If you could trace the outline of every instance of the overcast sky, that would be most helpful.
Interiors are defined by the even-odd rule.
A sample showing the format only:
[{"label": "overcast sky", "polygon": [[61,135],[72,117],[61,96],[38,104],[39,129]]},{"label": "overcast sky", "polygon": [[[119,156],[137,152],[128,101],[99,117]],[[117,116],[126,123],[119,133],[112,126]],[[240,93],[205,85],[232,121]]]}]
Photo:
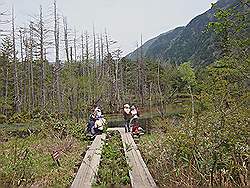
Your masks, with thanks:
[{"label": "overcast sky", "polygon": [[[75,28],[79,31],[86,30],[92,32],[93,23],[96,28],[96,32],[104,32],[105,27],[113,38],[113,39],[119,42],[119,45],[124,52],[125,55],[136,48],[136,42],[140,40],[140,36],[142,32],[144,42],[147,40],[176,27],[186,25],[191,19],[209,9],[212,2],[217,0],[57,0],[57,2],[60,13],[67,17],[70,27]],[[3,2],[7,7],[11,7],[12,3],[14,5],[16,12],[16,20],[18,24],[25,24],[29,19],[29,15],[36,14],[39,10],[39,5],[43,6],[44,11],[48,10],[54,0],[0,0],[1,5]]]}]

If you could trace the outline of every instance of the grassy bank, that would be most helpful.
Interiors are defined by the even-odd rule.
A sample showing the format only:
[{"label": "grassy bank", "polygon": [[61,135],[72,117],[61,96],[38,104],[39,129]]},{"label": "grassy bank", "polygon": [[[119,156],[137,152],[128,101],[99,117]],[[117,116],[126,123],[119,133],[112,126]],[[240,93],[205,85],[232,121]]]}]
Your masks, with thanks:
[{"label": "grassy bank", "polygon": [[[2,130],[1,133],[0,156],[0,187],[27,187],[31,186],[40,187],[66,187],[70,186],[74,178],[77,168],[76,164],[80,163],[81,155],[85,150],[88,143],[84,141],[83,126],[72,121],[61,121],[53,120],[44,122],[39,127],[39,131],[23,136],[23,134],[14,136],[10,136],[8,132]],[[60,151],[60,156],[59,160],[60,166],[54,161],[51,155],[55,151]]]},{"label": "grassy bank", "polygon": [[239,187],[247,185],[247,162],[248,158],[247,131],[247,125],[245,124],[231,126],[219,127],[216,125],[215,127],[209,126],[205,122],[199,126],[191,123],[185,120],[181,120],[177,126],[168,120],[154,122],[155,127],[151,134],[147,134],[140,138],[139,143],[139,148],[149,170],[159,187],[174,187],[178,186],[183,187],[206,187],[210,186],[223,187]]},{"label": "grassy bank", "polygon": [[95,185],[96,186],[101,187],[122,186],[129,186],[130,184],[129,171],[129,167],[126,161],[126,159],[122,144],[121,137],[118,131],[107,132],[107,139],[102,151],[101,163],[100,164]]}]

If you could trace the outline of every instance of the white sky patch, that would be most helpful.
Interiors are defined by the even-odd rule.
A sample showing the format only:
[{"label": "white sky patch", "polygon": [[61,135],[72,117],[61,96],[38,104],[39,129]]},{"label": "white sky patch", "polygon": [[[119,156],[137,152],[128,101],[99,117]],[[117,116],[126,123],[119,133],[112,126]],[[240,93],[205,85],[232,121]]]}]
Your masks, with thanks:
[{"label": "white sky patch", "polygon": [[[95,26],[96,33],[104,33],[105,27],[114,40],[118,41],[124,55],[132,51],[136,48],[136,42],[140,43],[140,36],[143,35],[143,40],[144,42],[162,33],[180,26],[186,25],[193,18],[209,9],[212,2],[216,0],[57,0],[59,13],[67,17],[70,28],[77,30],[77,33],[87,30],[92,34],[93,23]],[[0,0],[0,4],[2,4],[10,10],[12,5],[14,5],[16,14],[16,21],[18,26],[27,25],[32,16],[30,15],[38,14],[40,5],[42,4],[45,14],[52,10],[53,0]]]}]

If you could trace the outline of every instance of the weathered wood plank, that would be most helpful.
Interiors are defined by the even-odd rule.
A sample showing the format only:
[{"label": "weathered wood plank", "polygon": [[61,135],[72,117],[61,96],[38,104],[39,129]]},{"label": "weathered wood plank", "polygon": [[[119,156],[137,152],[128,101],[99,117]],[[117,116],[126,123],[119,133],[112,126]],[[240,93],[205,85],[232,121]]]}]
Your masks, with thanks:
[{"label": "weathered wood plank", "polygon": [[75,178],[71,186],[71,188],[90,188],[98,171],[98,167],[100,163],[102,146],[106,137],[106,134],[101,134],[103,135],[97,135],[93,142],[91,146],[87,151],[81,165]]},{"label": "weathered wood plank", "polygon": [[129,166],[131,167],[130,176],[132,187],[139,188],[148,188],[157,187],[144,161],[143,160],[139,150],[138,149],[130,133],[125,133],[125,132],[124,128],[113,128],[108,130],[117,130],[120,132],[125,150],[125,155],[126,155]]}]

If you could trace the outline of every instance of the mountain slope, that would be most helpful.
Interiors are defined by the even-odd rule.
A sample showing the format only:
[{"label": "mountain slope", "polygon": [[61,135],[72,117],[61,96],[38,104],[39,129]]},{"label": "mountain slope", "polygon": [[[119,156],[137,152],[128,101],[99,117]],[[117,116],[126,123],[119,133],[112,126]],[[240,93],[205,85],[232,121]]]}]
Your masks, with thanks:
[{"label": "mountain slope", "polygon": [[[151,59],[155,59],[159,58],[163,59],[167,61],[174,62],[178,64],[191,60],[193,64],[200,65],[205,65],[211,63],[218,54],[215,50],[214,41],[212,36],[210,32],[205,32],[206,27],[208,23],[215,20],[214,15],[214,9],[209,9],[209,10],[193,19],[184,27],[179,27],[175,29],[160,35],[157,37],[146,42],[142,47],[144,57]],[[216,5],[220,8],[226,8],[234,3],[235,3],[239,0],[219,0]],[[141,47],[133,52],[126,56],[128,59],[135,60],[138,53],[141,53]]]}]

